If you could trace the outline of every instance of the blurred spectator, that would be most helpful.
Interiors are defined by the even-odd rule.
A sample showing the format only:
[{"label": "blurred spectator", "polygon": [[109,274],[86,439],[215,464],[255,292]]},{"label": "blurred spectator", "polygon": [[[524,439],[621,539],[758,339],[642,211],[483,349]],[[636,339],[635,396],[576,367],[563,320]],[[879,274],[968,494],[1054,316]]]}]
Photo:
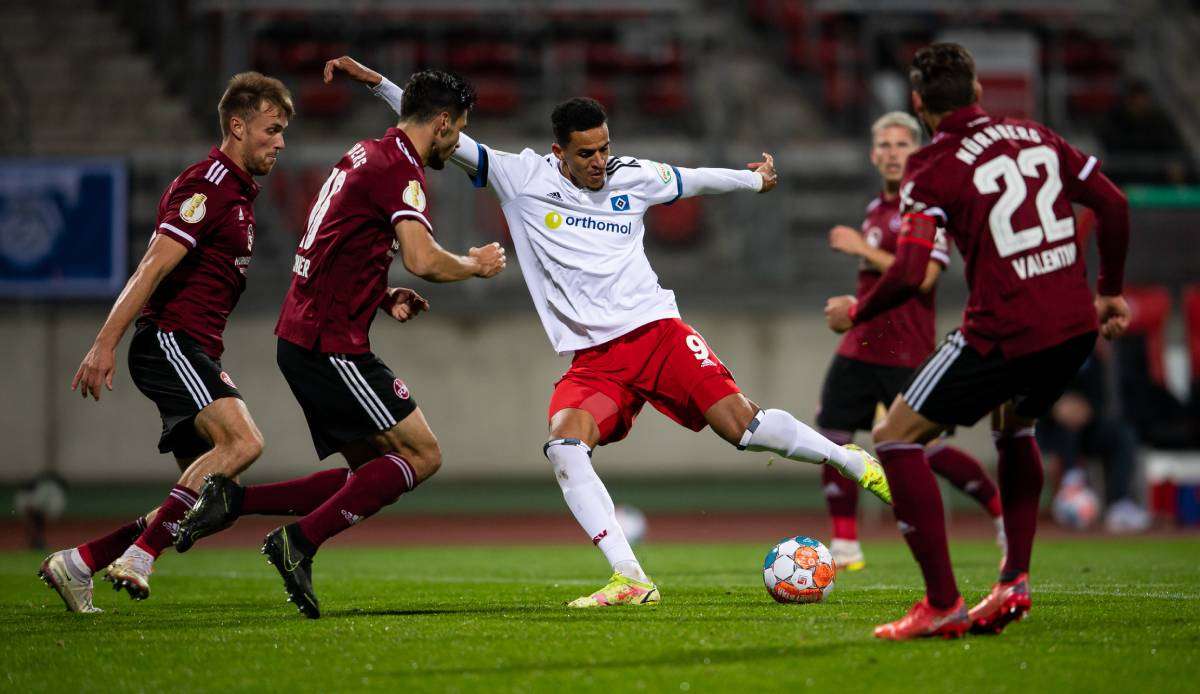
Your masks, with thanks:
[{"label": "blurred spectator", "polygon": [[1118,183],[1169,184],[1186,184],[1191,178],[1190,164],[1185,144],[1176,127],[1165,111],[1158,106],[1147,84],[1141,81],[1132,81],[1127,88],[1119,105],[1110,114],[1101,131],[1101,139],[1106,151],[1105,171]]},{"label": "blurred spectator", "polygon": [[1087,475],[1085,456],[1101,460],[1104,474],[1105,524],[1109,532],[1138,532],[1146,529],[1150,522],[1149,514],[1134,500],[1134,480],[1138,467],[1138,441],[1135,429],[1123,415],[1116,361],[1110,344],[1100,340],[1093,355],[1083,366],[1072,385],[1038,426],[1037,437],[1044,454],[1061,465],[1062,481],[1058,494],[1066,497],[1079,492],[1080,487],[1086,485]]}]

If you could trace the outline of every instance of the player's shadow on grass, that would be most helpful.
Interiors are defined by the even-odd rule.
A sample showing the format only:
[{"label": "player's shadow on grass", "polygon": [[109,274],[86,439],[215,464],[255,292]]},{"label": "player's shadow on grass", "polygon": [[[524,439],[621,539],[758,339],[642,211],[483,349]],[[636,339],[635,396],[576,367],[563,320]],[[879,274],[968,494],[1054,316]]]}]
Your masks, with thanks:
[{"label": "player's shadow on grass", "polygon": [[444,667],[422,668],[418,670],[376,670],[376,675],[424,675],[487,675],[513,673],[580,671],[590,669],[619,668],[623,670],[640,667],[659,668],[666,666],[696,666],[702,664],[707,667],[787,658],[831,656],[840,653],[850,641],[840,642],[821,641],[823,642],[786,647],[728,648],[661,654],[644,658],[631,658],[626,654],[614,659],[599,659],[581,658],[577,660],[553,662],[537,661],[518,661],[492,667]]}]

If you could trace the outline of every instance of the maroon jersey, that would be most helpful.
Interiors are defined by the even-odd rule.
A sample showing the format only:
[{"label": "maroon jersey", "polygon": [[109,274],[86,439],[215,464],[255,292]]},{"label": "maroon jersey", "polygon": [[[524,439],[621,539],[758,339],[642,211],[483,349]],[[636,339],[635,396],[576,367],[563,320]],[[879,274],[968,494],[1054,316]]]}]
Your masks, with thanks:
[{"label": "maroon jersey", "polygon": [[181,330],[196,340],[208,356],[218,359],[224,350],[222,336],[228,318],[245,288],[247,271],[251,260],[254,235],[253,201],[261,190],[252,177],[217,148],[212,148],[208,158],[187,168],[171,183],[160,199],[155,234],[168,237],[190,249],[185,257],[161,282],[140,313],[165,331]]},{"label": "maroon jersey", "polygon": [[385,297],[388,270],[398,247],[393,224],[404,218],[417,220],[433,233],[427,214],[424,168],[412,143],[402,130],[391,127],[381,139],[360,141],[339,160],[312,205],[305,231],[294,258],[293,281],[286,296],[275,332],[279,337],[307,349],[328,353],[358,354],[370,351],[368,332],[376,311]]},{"label": "maroon jersey", "polygon": [[[1044,349],[1098,328],[1079,238],[1076,234],[1072,200],[1090,200],[1087,188],[1098,161],[1084,155],[1047,127],[1033,121],[990,117],[976,105],[957,110],[943,119],[931,143],[909,157],[901,190],[903,212],[927,215],[942,224],[963,256],[970,294],[964,316],[963,332],[969,344],[983,355],[998,347],[1008,359]],[[1119,294],[1119,272],[1114,283]]]},{"label": "maroon jersey", "polygon": [[[876,365],[916,368],[935,347],[935,311],[934,292],[917,294],[895,307],[854,326],[843,338],[836,353],[842,356]],[[867,244],[896,255],[901,224],[899,195],[889,199],[882,194],[869,203],[861,230]],[[856,296],[861,300],[882,277],[882,273],[863,259],[858,276]],[[939,234],[930,257],[945,268],[949,265],[948,248],[944,234]]]}]

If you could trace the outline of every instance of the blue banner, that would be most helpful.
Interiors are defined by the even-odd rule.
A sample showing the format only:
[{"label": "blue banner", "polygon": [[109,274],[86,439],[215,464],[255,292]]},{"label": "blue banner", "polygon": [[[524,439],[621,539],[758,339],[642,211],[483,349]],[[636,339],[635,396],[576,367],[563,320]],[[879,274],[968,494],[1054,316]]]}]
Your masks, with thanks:
[{"label": "blue banner", "polygon": [[118,294],[126,279],[128,182],[126,163],[116,159],[0,159],[0,298],[110,298]]}]

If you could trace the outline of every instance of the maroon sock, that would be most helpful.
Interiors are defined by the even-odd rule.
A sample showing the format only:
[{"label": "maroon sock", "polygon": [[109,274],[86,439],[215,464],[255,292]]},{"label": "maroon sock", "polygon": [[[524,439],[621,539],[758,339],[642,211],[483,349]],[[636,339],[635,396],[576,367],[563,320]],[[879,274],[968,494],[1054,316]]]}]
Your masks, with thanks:
[{"label": "maroon sock", "polygon": [[1013,435],[996,440],[999,457],[998,474],[1007,545],[1006,561],[1001,573],[1001,580],[1008,581],[1029,570],[1044,475],[1040,452],[1034,434],[1034,429],[1030,428],[1016,431]]},{"label": "maroon sock", "polygon": [[830,465],[823,465],[822,470],[822,487],[826,502],[832,521],[834,538],[838,539],[857,540],[857,506],[859,489],[857,483],[843,476]]},{"label": "maroon sock", "polygon": [[140,517],[134,521],[120,527],[106,535],[89,541],[76,548],[88,568],[94,573],[105,567],[120,556],[141,534],[146,526],[144,518]]},{"label": "maroon sock", "polygon": [[400,495],[414,488],[417,482],[415,472],[408,462],[396,454],[387,454],[361,466],[349,476],[344,486],[314,510],[300,519],[298,525],[301,532],[316,548],[325,541],[397,500]]},{"label": "maroon sock", "polygon": [[250,514],[275,515],[307,515],[328,499],[345,485],[350,471],[346,468],[334,468],[315,473],[305,477],[276,483],[247,486],[244,491],[241,513],[245,515]]},{"label": "maroon sock", "polygon": [[936,481],[925,459],[924,447],[918,444],[890,442],[877,445],[876,450],[887,477],[893,498],[893,510],[900,529],[923,573],[930,605],[939,609],[953,607],[959,597],[950,561],[942,502]]},{"label": "maroon sock", "polygon": [[188,510],[196,503],[196,492],[181,485],[176,485],[158,509],[153,520],[133,543],[156,558],[163,550],[172,545],[180,521]]},{"label": "maroon sock", "polygon": [[993,517],[1000,517],[1001,509],[996,486],[978,460],[964,451],[950,445],[938,445],[927,450],[927,457],[932,470],[947,480],[955,487],[975,499]]}]

